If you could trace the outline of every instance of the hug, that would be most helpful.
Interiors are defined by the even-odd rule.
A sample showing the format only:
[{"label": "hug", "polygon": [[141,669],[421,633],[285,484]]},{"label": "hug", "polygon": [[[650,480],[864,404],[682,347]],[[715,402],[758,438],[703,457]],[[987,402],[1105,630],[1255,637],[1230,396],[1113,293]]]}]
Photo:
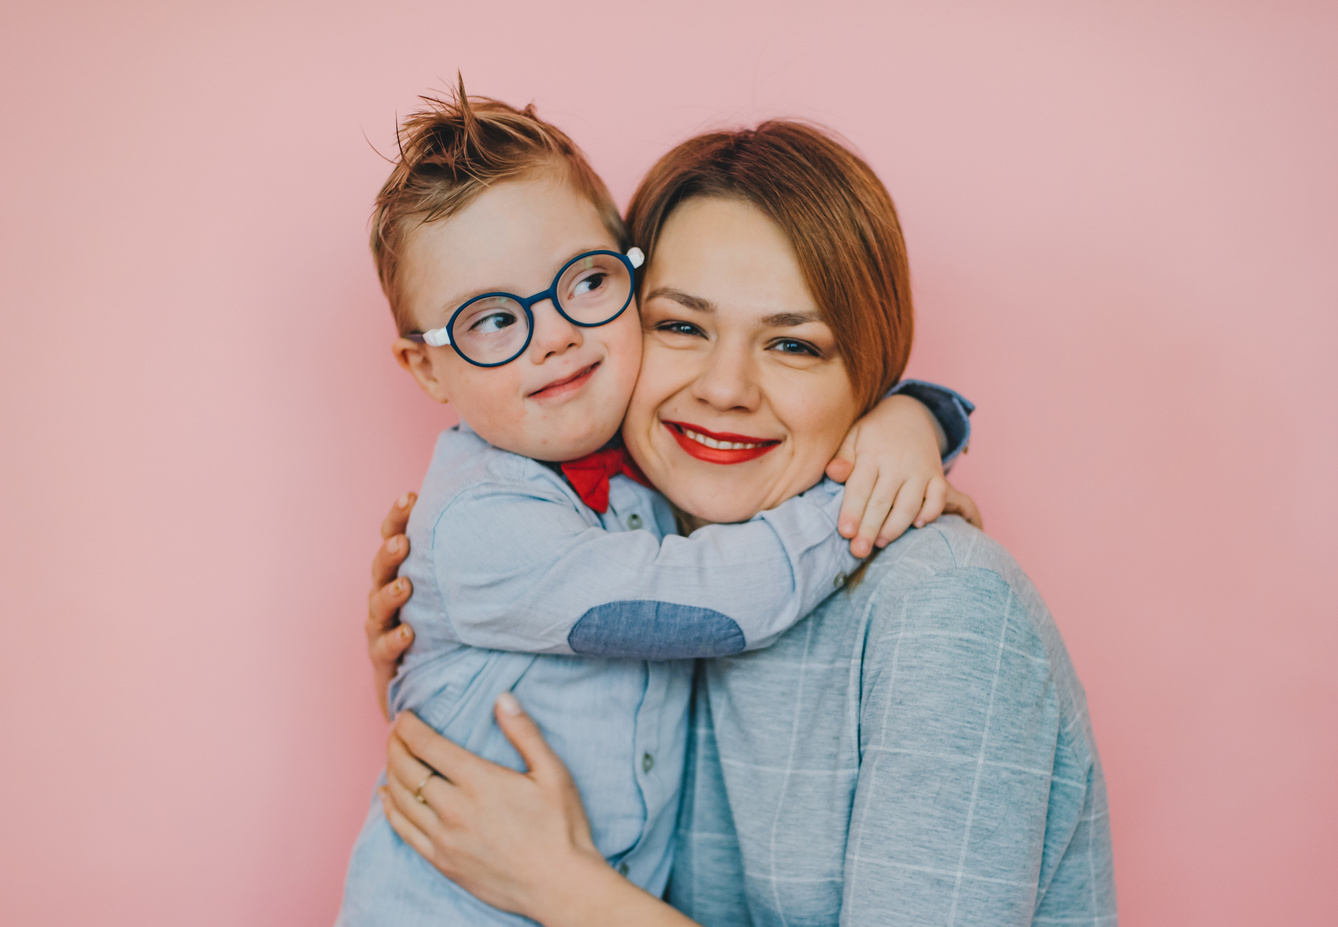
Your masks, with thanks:
[{"label": "hug", "polygon": [[642,180],[624,217],[575,144],[532,111],[463,93],[431,102],[401,126],[399,158],[375,205],[371,248],[398,329],[394,356],[433,400],[453,405],[461,424],[441,434],[419,496],[392,509],[377,559],[368,634],[384,706],[397,715],[386,775],[351,857],[340,925],[473,924],[1114,924],[1116,912],[1106,790],[1083,692],[1046,605],[1013,559],[981,531],[973,502],[946,483],[943,470],[968,444],[970,403],[950,390],[902,378],[914,335],[909,262],[892,198],[868,165],[826,131],[790,120],[694,137],[667,153]]}]

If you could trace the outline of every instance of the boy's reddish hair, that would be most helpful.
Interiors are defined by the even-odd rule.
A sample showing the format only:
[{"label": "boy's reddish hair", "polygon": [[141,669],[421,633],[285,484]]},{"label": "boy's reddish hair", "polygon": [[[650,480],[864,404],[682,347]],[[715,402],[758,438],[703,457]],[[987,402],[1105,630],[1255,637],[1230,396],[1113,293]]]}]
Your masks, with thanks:
[{"label": "boy's reddish hair", "polygon": [[587,197],[596,207],[604,224],[622,249],[625,245],[625,227],[608,189],[567,134],[537,116],[532,103],[521,110],[488,97],[466,95],[462,79],[451,98],[420,97],[426,106],[408,116],[397,130],[399,157],[376,199],[371,222],[370,245],[380,281],[401,334],[415,327],[402,303],[399,281],[406,241],[413,230],[423,223],[448,218],[467,206],[490,185],[546,170],[558,170],[577,192]]}]

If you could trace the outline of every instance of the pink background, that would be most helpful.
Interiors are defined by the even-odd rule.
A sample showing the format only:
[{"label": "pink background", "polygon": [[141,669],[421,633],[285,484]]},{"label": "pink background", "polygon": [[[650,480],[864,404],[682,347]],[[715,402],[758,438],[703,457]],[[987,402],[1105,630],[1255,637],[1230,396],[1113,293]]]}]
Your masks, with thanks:
[{"label": "pink background", "polygon": [[1121,908],[1126,925],[1330,924],[1338,853],[1335,529],[1338,246],[1338,13],[1332,3],[956,3],[618,3],[6,3],[0,36],[0,278],[3,295],[0,535],[4,633],[0,654],[0,923],[20,925],[324,925],[335,915],[346,857],[384,753],[360,628],[375,529],[392,498],[418,483],[442,415],[391,362],[392,327],[365,248],[366,220],[398,114],[462,69],[473,91],[537,105],[581,141],[622,202],[656,155],[698,129],[778,114],[811,116],[843,132],[872,162],[898,199],[911,250],[921,320],[912,373],[956,386],[980,404],[975,444],[956,475],[1048,598],[1087,687],[1110,785]]}]

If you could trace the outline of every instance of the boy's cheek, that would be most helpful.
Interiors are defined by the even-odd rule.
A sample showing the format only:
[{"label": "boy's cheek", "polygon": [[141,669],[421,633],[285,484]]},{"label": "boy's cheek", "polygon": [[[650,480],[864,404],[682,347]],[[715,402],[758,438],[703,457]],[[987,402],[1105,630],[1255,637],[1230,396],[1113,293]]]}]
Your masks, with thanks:
[{"label": "boy's cheek", "polygon": [[630,319],[631,325],[623,325],[624,318],[620,317],[614,324],[619,326],[617,337],[610,339],[608,345],[610,359],[615,361],[618,385],[623,394],[625,401],[629,400],[634,389],[642,368],[643,356],[643,337],[637,317],[633,314]]}]

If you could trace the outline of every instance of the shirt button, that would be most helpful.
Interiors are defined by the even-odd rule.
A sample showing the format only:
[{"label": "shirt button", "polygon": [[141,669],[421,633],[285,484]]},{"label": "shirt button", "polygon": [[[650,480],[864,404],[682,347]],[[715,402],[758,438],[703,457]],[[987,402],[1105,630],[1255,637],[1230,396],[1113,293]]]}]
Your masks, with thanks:
[{"label": "shirt button", "polygon": [[642,519],[639,514],[633,513],[627,517],[626,523],[628,528],[634,530],[639,529],[642,525]]},{"label": "shirt button", "polygon": [[833,584],[834,588],[839,589],[847,583],[848,575],[844,572],[840,572],[834,577]]},{"label": "shirt button", "polygon": [[627,862],[622,862],[618,864],[617,870],[621,876],[628,876],[629,868]]},{"label": "shirt button", "polygon": [[642,767],[644,772],[648,773],[654,768],[654,757],[648,752],[643,754],[642,761]]}]

